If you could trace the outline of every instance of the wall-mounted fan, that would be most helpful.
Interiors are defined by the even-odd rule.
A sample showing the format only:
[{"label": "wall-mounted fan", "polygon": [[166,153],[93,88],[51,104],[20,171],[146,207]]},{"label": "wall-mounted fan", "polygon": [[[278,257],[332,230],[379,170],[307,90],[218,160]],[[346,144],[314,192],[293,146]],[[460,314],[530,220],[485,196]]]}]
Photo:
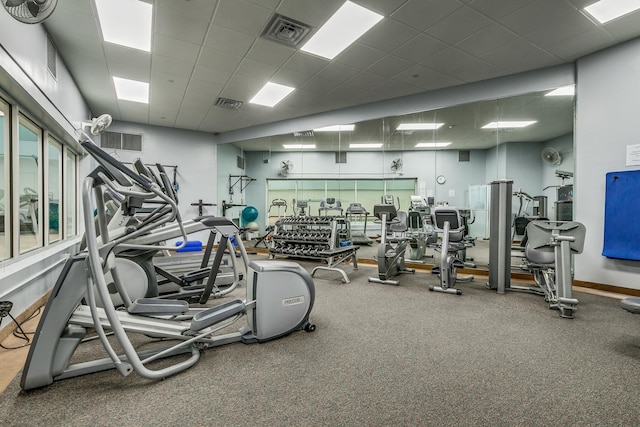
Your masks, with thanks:
[{"label": "wall-mounted fan", "polygon": [[108,114],[103,114],[97,118],[93,118],[90,126],[90,130],[91,134],[96,135],[102,134],[112,123],[112,117]]},{"label": "wall-mounted fan", "polygon": [[392,172],[397,173],[395,172],[400,172],[402,169],[402,159],[400,158],[395,158],[397,159],[392,160],[391,167],[390,167]]},{"label": "wall-mounted fan", "polygon": [[289,160],[286,160],[281,162],[279,175],[282,176],[287,176],[293,169],[293,162]]},{"label": "wall-mounted fan", "polygon": [[1,0],[4,7],[12,17],[21,22],[29,24],[35,24],[40,23],[47,19],[53,12],[56,7],[58,0]]},{"label": "wall-mounted fan", "polygon": [[541,156],[544,162],[550,165],[559,165],[563,162],[560,153],[555,149],[550,147],[546,147],[541,151]]}]

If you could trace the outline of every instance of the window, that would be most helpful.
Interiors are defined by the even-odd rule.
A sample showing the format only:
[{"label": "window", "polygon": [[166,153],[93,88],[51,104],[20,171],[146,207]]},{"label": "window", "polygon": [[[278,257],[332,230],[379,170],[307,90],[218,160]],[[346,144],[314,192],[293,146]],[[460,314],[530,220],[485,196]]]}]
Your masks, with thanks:
[{"label": "window", "polygon": [[61,240],[61,223],[60,218],[61,214],[62,190],[62,147],[60,143],[50,138],[48,142],[48,162],[47,160],[48,170],[46,171],[47,201],[46,213],[48,211],[48,241],[51,243]]},{"label": "window", "polygon": [[10,228],[9,221],[10,217],[9,190],[9,169],[8,164],[10,158],[4,154],[9,152],[8,147],[10,139],[9,126],[10,128],[9,115],[9,105],[0,98],[0,260],[4,260],[10,256]]},{"label": "window", "polygon": [[75,236],[77,232],[76,227],[76,217],[77,208],[76,199],[77,177],[77,164],[76,155],[69,150],[65,148],[64,169],[64,198],[63,209],[65,221],[64,224],[64,234],[65,238]]},{"label": "window", "polygon": [[15,194],[15,200],[17,208],[17,229],[20,237],[17,242],[19,255],[23,253],[42,246],[43,215],[39,215],[42,211],[42,193],[41,130],[26,118],[20,115],[19,120],[18,140],[16,149],[17,159],[14,164],[14,177],[16,181]]}]

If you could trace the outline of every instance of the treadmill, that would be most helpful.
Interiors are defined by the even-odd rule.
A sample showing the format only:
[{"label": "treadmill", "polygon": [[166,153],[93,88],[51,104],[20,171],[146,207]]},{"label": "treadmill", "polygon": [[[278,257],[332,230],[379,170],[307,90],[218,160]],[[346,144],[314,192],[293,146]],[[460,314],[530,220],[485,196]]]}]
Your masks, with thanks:
[{"label": "treadmill", "polygon": [[369,214],[363,206],[359,203],[351,203],[347,209],[346,214],[347,220],[351,221],[355,217],[361,218],[364,216],[364,231],[357,231],[351,230],[351,240],[352,244],[357,245],[372,245],[373,240],[366,236],[367,222],[368,216]]}]

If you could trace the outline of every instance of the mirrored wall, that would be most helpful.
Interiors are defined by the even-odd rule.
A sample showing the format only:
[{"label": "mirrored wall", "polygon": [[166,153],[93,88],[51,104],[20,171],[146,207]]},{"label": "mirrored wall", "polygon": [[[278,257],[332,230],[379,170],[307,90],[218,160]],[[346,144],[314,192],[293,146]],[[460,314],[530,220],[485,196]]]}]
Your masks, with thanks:
[{"label": "mirrored wall", "polygon": [[[412,198],[418,198],[431,207],[441,205],[455,206],[468,214],[470,236],[474,237],[479,247],[489,238],[488,183],[497,179],[513,179],[513,215],[554,219],[570,216],[573,178],[573,144],[574,98],[570,86],[555,94],[550,90],[539,92],[354,123],[338,123],[334,126],[260,138],[234,143],[244,153],[246,174],[256,179],[257,184],[248,189],[245,202],[263,212],[259,220],[261,231],[280,216],[298,215],[302,206],[305,214],[316,215],[328,203],[346,212],[351,204],[358,203],[370,214],[384,196],[390,197],[399,210],[411,210]],[[363,226],[363,218],[354,216],[352,228],[357,230]],[[377,231],[369,216],[368,233],[375,235]]]}]

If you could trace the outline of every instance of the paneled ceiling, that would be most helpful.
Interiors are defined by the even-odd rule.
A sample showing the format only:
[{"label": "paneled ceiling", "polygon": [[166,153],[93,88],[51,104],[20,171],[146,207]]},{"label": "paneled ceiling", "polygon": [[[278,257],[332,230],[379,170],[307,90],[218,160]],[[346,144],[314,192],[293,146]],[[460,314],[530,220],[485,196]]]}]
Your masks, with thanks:
[{"label": "paneled ceiling", "polygon": [[[154,12],[152,49],[149,53],[106,43],[102,39],[94,3],[90,0],[60,0],[54,13],[44,24],[94,114],[110,113],[116,120],[217,133],[304,116],[565,63],[640,35],[640,13],[633,13],[601,26],[580,10],[596,0],[352,0],[383,15],[384,19],[352,45],[331,61],[261,37],[269,21],[276,13],[309,25],[315,32],[341,5],[344,0],[153,0]],[[149,105],[116,99],[112,76],[151,82]],[[247,102],[268,80],[297,88],[275,108],[252,105]],[[239,110],[221,108],[214,104],[219,97],[243,101]],[[464,107],[448,112],[464,114]]]}]

